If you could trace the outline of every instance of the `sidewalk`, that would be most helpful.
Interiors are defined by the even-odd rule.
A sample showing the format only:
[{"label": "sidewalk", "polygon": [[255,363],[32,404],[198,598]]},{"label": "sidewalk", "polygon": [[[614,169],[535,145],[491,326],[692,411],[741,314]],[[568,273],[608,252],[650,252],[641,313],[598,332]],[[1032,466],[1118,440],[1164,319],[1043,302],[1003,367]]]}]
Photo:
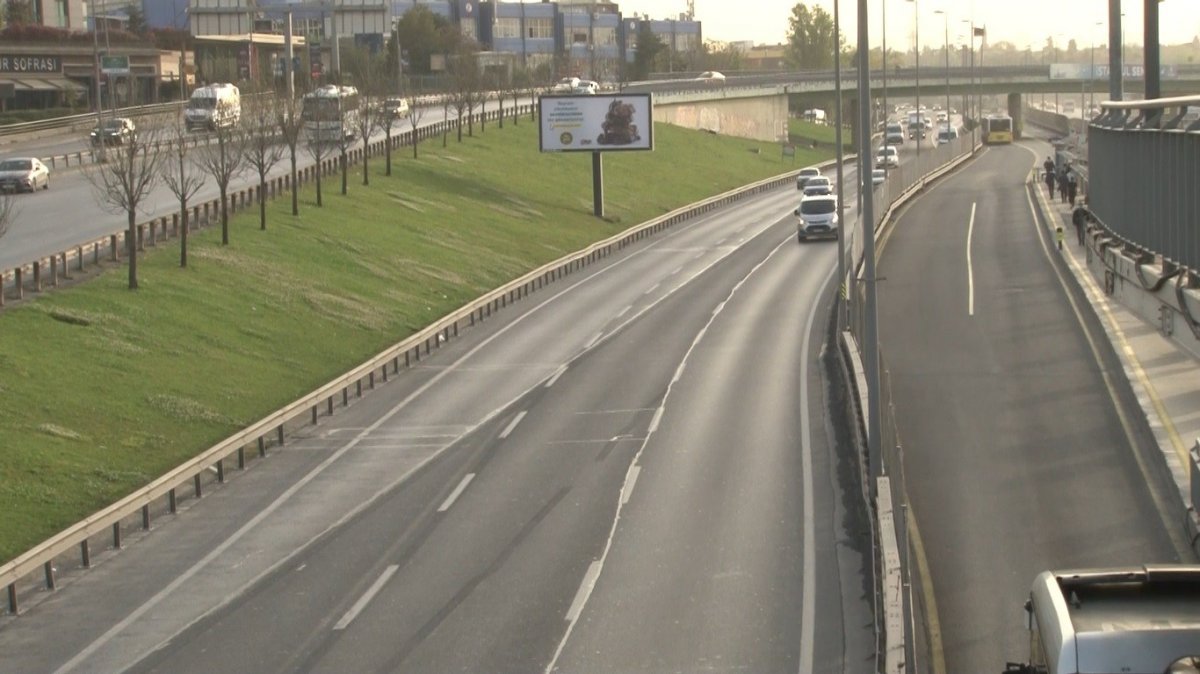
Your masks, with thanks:
[{"label": "sidewalk", "polygon": [[[1117,355],[1179,491],[1179,500],[1171,504],[1179,508],[1177,522],[1195,553],[1200,555],[1197,545],[1198,522],[1192,503],[1189,453],[1200,436],[1200,360],[1173,339],[1163,334],[1159,326],[1140,316],[1115,297],[1107,296],[1103,289],[1103,271],[1094,249],[1090,252],[1078,243],[1077,234],[1071,219],[1072,208],[1057,198],[1050,200],[1043,185],[1036,184],[1039,209],[1052,220],[1050,226],[1062,226],[1064,235],[1061,254],[1099,319]],[[1175,339],[1194,339],[1189,330]],[[1086,246],[1094,246],[1094,237],[1085,237]],[[1131,292],[1144,293],[1139,287]]]}]

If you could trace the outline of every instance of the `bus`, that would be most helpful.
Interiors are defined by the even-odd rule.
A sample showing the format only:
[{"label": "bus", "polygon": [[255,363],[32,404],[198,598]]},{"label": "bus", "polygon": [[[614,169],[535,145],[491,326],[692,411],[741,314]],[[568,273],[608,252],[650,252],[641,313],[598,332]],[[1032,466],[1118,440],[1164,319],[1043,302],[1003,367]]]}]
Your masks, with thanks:
[{"label": "bus", "polygon": [[1007,144],[1013,142],[1013,121],[1010,116],[993,114],[984,118],[982,127],[983,135],[983,140],[985,144]]},{"label": "bus", "polygon": [[302,118],[305,131],[309,138],[315,141],[337,143],[354,138],[358,127],[360,100],[358,90],[354,87],[329,84],[318,88],[304,95],[302,102]]},{"label": "bus", "polygon": [[1029,643],[1028,662],[1008,663],[1003,671],[1012,674],[1080,674],[1092,672],[1143,674],[1195,674],[1200,671],[1200,565],[1168,565],[1048,572],[1037,575],[1025,604]]}]

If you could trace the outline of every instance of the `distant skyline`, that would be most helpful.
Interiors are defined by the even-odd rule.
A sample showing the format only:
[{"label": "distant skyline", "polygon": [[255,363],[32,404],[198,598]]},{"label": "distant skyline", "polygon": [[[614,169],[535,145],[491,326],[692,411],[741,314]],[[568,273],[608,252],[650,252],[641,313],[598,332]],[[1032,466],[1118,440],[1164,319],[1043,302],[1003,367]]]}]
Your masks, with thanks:
[{"label": "distant skyline", "polygon": [[[933,11],[950,6],[950,42],[965,43],[969,30],[963,19],[987,26],[989,43],[1008,41],[1023,49],[1027,44],[1037,51],[1051,35],[1062,47],[1073,37],[1080,48],[1107,43],[1108,0],[918,0],[921,44],[940,48],[944,38],[943,17]],[[748,2],[729,0],[695,0],[697,18],[702,21],[705,40],[752,41],[757,44],[776,44],[786,40],[791,9],[798,3],[794,0],[752,0]],[[886,2],[889,49],[911,47],[915,4],[907,0],[869,0],[870,40],[873,46],[880,45],[883,4]],[[1159,4],[1160,41],[1164,44],[1191,42],[1200,32],[1200,0],[1165,0]],[[643,13],[654,19],[676,18],[687,9],[687,0],[618,0],[622,14]],[[1123,0],[1125,44],[1141,44],[1143,0]],[[852,46],[857,40],[857,0],[840,0],[842,32]],[[807,7],[820,6],[832,15],[833,0],[808,0]]]}]

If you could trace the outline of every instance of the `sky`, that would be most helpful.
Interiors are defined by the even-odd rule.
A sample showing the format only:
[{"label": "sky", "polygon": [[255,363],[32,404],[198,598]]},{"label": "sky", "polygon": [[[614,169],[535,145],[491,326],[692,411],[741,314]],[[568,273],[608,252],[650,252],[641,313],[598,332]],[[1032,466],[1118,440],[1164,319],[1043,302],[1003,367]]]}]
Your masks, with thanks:
[{"label": "sky", "polygon": [[[1050,36],[1063,45],[1073,37],[1082,49],[1094,41],[1098,46],[1107,42],[1108,0],[917,0],[917,5],[907,0],[868,0],[870,40],[874,47],[880,43],[882,13],[886,4],[889,49],[902,44],[911,45],[915,6],[920,24],[922,45],[941,47],[945,34],[943,17],[933,11],[950,6],[950,41],[968,40],[965,18],[987,26],[989,44],[1006,40],[1023,49],[1028,44],[1039,50]],[[775,44],[785,40],[791,9],[799,0],[695,0],[697,18],[702,21],[705,40],[733,41],[750,40],[758,44]],[[1159,4],[1160,43],[1171,44],[1189,42],[1200,33],[1200,0],[1164,0]],[[655,19],[675,18],[687,8],[687,0],[617,0],[623,14],[646,14]],[[1142,44],[1143,0],[1121,0],[1126,44]],[[840,0],[840,20],[849,44],[857,41],[856,19],[858,0]],[[820,6],[832,15],[834,0],[803,0],[809,7]]]}]

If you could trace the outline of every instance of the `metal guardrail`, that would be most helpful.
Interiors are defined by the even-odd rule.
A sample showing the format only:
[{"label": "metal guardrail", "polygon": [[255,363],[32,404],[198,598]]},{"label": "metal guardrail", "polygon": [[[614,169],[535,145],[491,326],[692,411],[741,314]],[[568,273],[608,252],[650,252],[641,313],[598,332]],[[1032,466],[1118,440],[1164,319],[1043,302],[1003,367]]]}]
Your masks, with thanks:
[{"label": "metal guardrail", "polygon": [[[0,125],[0,137],[16,135],[45,130],[73,129],[79,126],[92,126],[97,116],[94,111],[88,113],[28,122]],[[106,116],[129,117],[133,118],[175,111],[181,109],[183,105],[183,101],[173,101],[165,103],[143,105],[116,109],[115,111],[105,110],[102,114]]]},{"label": "metal guardrail", "polygon": [[[238,469],[245,467],[246,449],[257,445],[258,456],[265,456],[269,437],[282,447],[285,439],[285,425],[317,424],[323,409],[326,417],[333,414],[339,397],[343,408],[349,404],[351,388],[360,397],[365,387],[374,389],[377,374],[383,382],[400,371],[402,361],[406,370],[459,334],[497,311],[580,269],[605,258],[642,239],[665,230],[691,218],[757,193],[793,185],[798,169],[674,210],[532,271],[488,293],[380,353],[349,372],[243,429],[129,496],[79,522],[0,567],[0,584],[7,586],[9,612],[19,613],[18,582],[41,572],[47,590],[56,588],[55,559],[77,548],[84,566],[90,566],[92,538],[111,535],[112,547],[120,548],[123,527],[136,526],[138,517],[142,528],[149,529],[152,507],[160,506],[165,497],[168,513],[174,513],[189,483],[195,498],[201,497],[205,477],[215,473],[218,483],[225,480],[226,461],[235,456]],[[496,111],[490,111],[487,118],[493,119]],[[331,161],[331,169],[339,166]]]},{"label": "metal guardrail", "polygon": [[1200,106],[1200,95],[1144,101],[1102,102],[1102,115],[1091,121],[1088,130],[1089,178],[1088,205],[1095,219],[1123,241],[1173,265],[1200,271],[1200,191],[1196,187],[1200,172],[1200,119],[1188,121],[1194,113],[1188,108]]}]

